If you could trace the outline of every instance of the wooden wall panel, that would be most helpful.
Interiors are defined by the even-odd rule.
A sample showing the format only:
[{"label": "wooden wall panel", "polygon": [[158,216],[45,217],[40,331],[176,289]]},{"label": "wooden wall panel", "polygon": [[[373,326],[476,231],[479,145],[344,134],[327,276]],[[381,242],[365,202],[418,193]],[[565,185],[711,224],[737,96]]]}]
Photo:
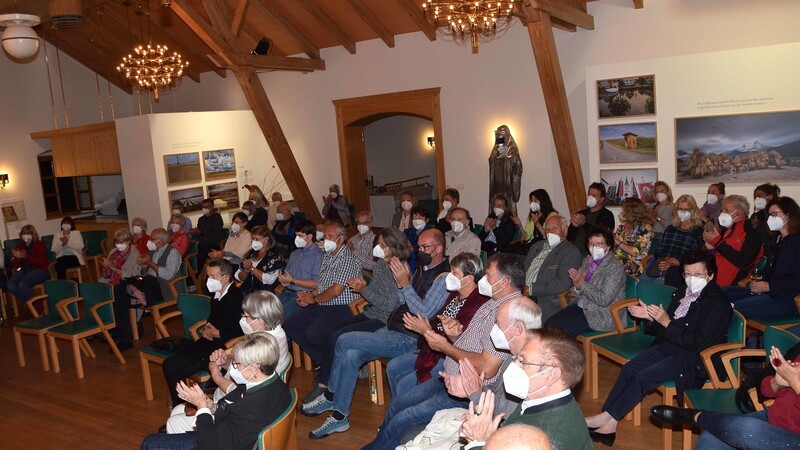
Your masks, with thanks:
[{"label": "wooden wall panel", "polygon": [[99,124],[69,128],[31,134],[32,139],[50,139],[53,153],[53,161],[56,177],[104,175],[121,174],[121,169],[116,131],[114,122],[106,122]]}]

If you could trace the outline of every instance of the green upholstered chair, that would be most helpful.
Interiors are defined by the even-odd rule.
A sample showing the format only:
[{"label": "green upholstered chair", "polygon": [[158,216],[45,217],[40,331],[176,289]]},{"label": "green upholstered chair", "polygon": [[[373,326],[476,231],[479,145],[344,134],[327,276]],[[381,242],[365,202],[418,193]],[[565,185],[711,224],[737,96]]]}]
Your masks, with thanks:
[{"label": "green upholstered chair", "polygon": [[297,393],[295,388],[291,388],[290,391],[291,400],[289,405],[282,414],[260,432],[256,442],[258,450],[297,450],[296,414],[297,412]]},{"label": "green upholstered chair", "polygon": [[797,314],[788,317],[773,319],[761,319],[757,318],[747,319],[747,327],[763,332],[769,327],[783,328],[783,329],[791,327],[800,323],[800,294],[794,298],[794,300],[797,310]]},{"label": "green upholstered chair", "polygon": [[99,280],[99,272],[96,271],[99,266],[99,259],[108,254],[104,247],[104,243],[108,238],[108,232],[105,230],[89,230],[81,232],[83,236],[86,261],[85,262],[87,267],[92,266],[96,268],[95,273]]},{"label": "green upholstered chair", "polygon": [[[162,314],[164,309],[171,307],[176,305],[176,300],[180,294],[188,293],[188,287],[187,283],[188,275],[186,264],[182,263],[175,277],[170,282],[169,287],[172,298],[165,298],[160,302],[148,304],[147,306],[138,306],[129,309],[133,340],[139,340],[139,336],[136,315],[138,309],[150,309],[154,322],[157,323]],[[161,332],[157,326],[155,330],[157,338],[162,338]]]}]

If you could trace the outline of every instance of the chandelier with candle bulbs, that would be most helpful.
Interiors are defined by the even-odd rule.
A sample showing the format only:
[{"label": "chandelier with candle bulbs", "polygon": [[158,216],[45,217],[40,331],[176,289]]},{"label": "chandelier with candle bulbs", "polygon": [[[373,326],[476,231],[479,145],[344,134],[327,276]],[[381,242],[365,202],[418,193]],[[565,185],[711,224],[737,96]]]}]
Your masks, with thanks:
[{"label": "chandelier with candle bulbs", "polygon": [[477,0],[425,0],[422,5],[423,10],[427,18],[437,29],[439,33],[465,43],[469,38],[473,53],[478,53],[478,42],[486,42],[492,39],[500,32],[505,31],[512,21],[514,16],[514,0],[481,1]]},{"label": "chandelier with candle bulbs", "polygon": [[116,69],[129,85],[144,91],[153,91],[155,102],[159,100],[160,92],[166,92],[179,85],[188,66],[188,61],[183,61],[181,55],[176,52],[169,54],[167,46],[147,44],[146,46],[140,45],[134,48],[134,52],[123,58],[123,62]]}]

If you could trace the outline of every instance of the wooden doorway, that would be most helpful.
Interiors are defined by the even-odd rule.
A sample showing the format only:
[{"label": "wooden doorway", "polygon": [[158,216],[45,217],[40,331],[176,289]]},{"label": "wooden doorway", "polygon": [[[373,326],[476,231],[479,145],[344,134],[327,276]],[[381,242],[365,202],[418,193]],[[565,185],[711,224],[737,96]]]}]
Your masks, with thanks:
[{"label": "wooden doorway", "polygon": [[370,210],[370,199],[367,184],[368,173],[363,135],[364,127],[378,120],[395,115],[409,115],[431,120],[434,132],[437,192],[439,196],[446,188],[443,154],[444,150],[439,99],[440,87],[418,90],[337,100],[333,101],[336,111],[343,193],[355,207],[357,211]]}]

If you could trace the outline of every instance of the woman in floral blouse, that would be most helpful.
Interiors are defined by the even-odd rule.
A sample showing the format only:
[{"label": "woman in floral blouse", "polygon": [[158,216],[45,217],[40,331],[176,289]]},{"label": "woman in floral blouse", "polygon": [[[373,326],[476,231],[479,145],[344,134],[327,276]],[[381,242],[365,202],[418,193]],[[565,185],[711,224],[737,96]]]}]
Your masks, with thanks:
[{"label": "woman in floral blouse", "polygon": [[100,258],[101,274],[99,281],[115,286],[123,279],[141,274],[141,267],[136,260],[140,255],[139,251],[133,243],[133,236],[127,228],[116,230],[114,237],[115,247],[110,251],[108,257]]},{"label": "woman in floral blouse", "polygon": [[641,261],[648,253],[654,233],[654,221],[651,211],[639,198],[632,197],[624,199],[620,216],[621,223],[614,234],[615,244],[615,255],[622,263],[627,274],[636,276],[643,271]]}]

